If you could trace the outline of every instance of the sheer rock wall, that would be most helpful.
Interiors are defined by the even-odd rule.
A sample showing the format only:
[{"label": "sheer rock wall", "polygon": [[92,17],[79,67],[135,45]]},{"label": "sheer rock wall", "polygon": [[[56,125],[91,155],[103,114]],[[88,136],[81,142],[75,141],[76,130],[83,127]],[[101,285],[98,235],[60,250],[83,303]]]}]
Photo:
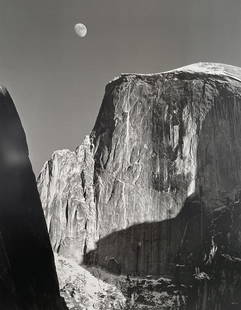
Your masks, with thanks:
[{"label": "sheer rock wall", "polygon": [[[108,267],[115,262],[121,272],[159,273],[172,268],[180,252],[195,256],[206,243],[211,242],[208,222],[214,211],[225,206],[227,201],[235,201],[239,195],[241,174],[241,140],[241,69],[226,65],[201,63],[164,73],[148,75],[132,74],[124,74],[107,85],[104,99],[95,125],[90,137],[89,150],[84,160],[76,160],[76,153],[66,152],[65,158],[58,163],[54,155],[52,160],[44,166],[39,178],[39,188],[50,232],[52,244],[55,250],[61,252],[69,235],[72,236],[71,246],[63,251],[62,255],[73,256],[80,262],[84,255],[87,259]],[[86,157],[91,163],[88,172],[88,199],[82,203],[85,186],[81,180],[82,166],[86,167]],[[79,218],[69,216],[75,208],[79,209]],[[76,250],[74,255],[70,249],[72,245]],[[72,199],[76,202],[75,207],[71,203]],[[49,165],[55,167],[49,172]],[[74,246],[76,239],[79,247]],[[86,227],[86,218],[89,222]]]}]

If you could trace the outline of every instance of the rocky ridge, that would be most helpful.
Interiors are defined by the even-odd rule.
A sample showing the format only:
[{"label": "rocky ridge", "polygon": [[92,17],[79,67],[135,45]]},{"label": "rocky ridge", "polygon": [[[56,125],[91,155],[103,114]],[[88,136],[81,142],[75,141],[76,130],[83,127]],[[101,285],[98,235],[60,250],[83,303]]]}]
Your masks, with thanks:
[{"label": "rocky ridge", "polygon": [[94,161],[89,137],[86,137],[82,145],[77,148],[75,152],[67,150],[55,151],[50,161],[46,162],[38,179],[38,186],[49,233],[52,244],[53,250],[70,258],[74,258],[78,262],[82,262],[84,253],[94,249],[95,233],[95,225],[96,211],[94,201],[93,175],[94,171]]}]

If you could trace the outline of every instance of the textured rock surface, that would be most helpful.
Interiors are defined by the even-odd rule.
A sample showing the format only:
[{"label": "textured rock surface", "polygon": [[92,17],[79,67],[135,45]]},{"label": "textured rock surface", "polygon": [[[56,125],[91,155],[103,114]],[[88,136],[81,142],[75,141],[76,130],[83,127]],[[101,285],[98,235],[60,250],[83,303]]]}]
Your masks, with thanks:
[{"label": "textured rock surface", "polygon": [[[192,67],[183,68],[176,71],[160,74],[147,76],[143,75],[124,75],[107,86],[106,94],[93,132],[95,148],[95,162],[96,192],[98,211],[99,237],[105,236],[113,231],[123,229],[137,223],[159,221],[174,217],[180,212],[187,197],[199,192],[201,187],[203,196],[206,202],[221,196],[229,195],[233,197],[240,183],[240,163],[239,159],[240,149],[240,102],[239,89],[240,83],[227,76],[218,75],[213,71],[204,65],[199,65],[200,72],[191,71]],[[216,206],[208,203],[209,209]]]},{"label": "textured rock surface", "polygon": [[9,94],[6,89],[1,88],[0,95],[0,205],[0,308],[8,310],[21,310],[64,309],[59,293],[58,282],[55,268],[54,259],[50,243],[34,175],[28,155],[28,151],[25,134],[13,102]]},{"label": "textured rock surface", "polygon": [[56,151],[48,162],[44,166],[38,179],[38,186],[43,208],[45,215],[50,237],[54,251],[74,259],[78,262],[82,262],[83,256],[86,252],[94,249],[96,237],[95,224],[96,217],[95,212],[93,180],[94,166],[94,162],[92,153],[90,140],[87,135],[82,145],[77,148],[75,152],[67,150]]},{"label": "textured rock surface", "polygon": [[[226,65],[201,63],[164,73],[148,75],[132,74],[124,74],[107,85],[104,99],[95,125],[90,137],[91,150],[88,157],[92,163],[88,173],[90,199],[91,204],[76,203],[84,215],[78,221],[73,218],[71,226],[77,227],[79,221],[91,218],[91,234],[87,233],[87,229],[82,223],[78,233],[83,232],[82,237],[72,238],[80,241],[82,252],[77,253],[77,261],[81,260],[83,253],[88,253],[87,260],[96,260],[101,264],[121,272],[158,273],[172,271],[180,252],[192,265],[203,250],[211,243],[210,220],[214,211],[224,206],[227,200],[234,201],[239,194],[241,177],[241,121],[241,69]],[[57,244],[64,243],[63,229],[59,222],[71,218],[63,210],[63,206],[69,205],[66,192],[71,192],[75,185],[68,177],[79,169],[76,178],[80,178],[82,165],[86,166],[86,158],[82,163],[77,163],[78,168],[71,168],[72,160],[64,160],[49,172],[47,163],[39,176],[39,189],[46,214],[55,214],[52,220],[53,226],[49,224],[52,243],[56,250],[60,251],[56,245],[56,239],[60,240]],[[66,191],[52,185],[55,179],[64,180]],[[82,180],[76,182],[80,188],[77,195],[70,195],[71,199],[81,200],[77,196],[82,194]],[[91,246],[84,246],[87,242],[87,235],[92,241]],[[63,177],[53,171],[63,171],[67,170]],[[98,249],[89,253],[95,241]],[[66,249],[63,254],[72,256],[71,250]],[[64,230],[68,236],[70,228]],[[56,201],[49,197],[59,197]]]}]

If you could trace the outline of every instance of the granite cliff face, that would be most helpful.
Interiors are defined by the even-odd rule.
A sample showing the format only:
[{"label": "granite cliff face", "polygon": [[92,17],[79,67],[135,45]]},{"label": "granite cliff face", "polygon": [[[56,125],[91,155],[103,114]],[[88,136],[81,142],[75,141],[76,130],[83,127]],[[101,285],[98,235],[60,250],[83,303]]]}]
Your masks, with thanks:
[{"label": "granite cliff face", "polygon": [[95,249],[96,232],[95,228],[96,222],[96,209],[94,201],[94,189],[93,185],[94,163],[92,148],[90,139],[87,135],[82,145],[77,148],[75,152],[67,150],[56,151],[48,162],[46,162],[38,179],[38,186],[49,233],[53,249],[57,252],[75,260],[80,263],[83,259],[83,255],[89,251]]},{"label": "granite cliff face", "polygon": [[0,308],[8,310],[22,310],[65,309],[59,294],[59,290],[55,267],[54,260],[39,196],[34,175],[28,155],[28,151],[25,134],[20,120],[12,99],[6,89],[1,88],[0,93],[0,207]]},{"label": "granite cliff face", "polygon": [[[44,167],[39,177],[39,189],[50,233],[53,248],[64,255],[74,257],[79,263],[84,255],[87,262],[97,262],[102,265],[123,272],[135,272],[139,274],[157,274],[165,272],[172,272],[176,262],[184,257],[184,264],[201,264],[200,258],[209,251],[213,238],[220,235],[220,231],[213,231],[213,223],[219,216],[219,210],[227,207],[228,213],[232,218],[230,203],[234,203],[240,195],[241,173],[241,82],[241,69],[227,65],[200,63],[172,71],[150,75],[124,74],[107,85],[104,99],[96,123],[88,141],[80,147],[82,154],[79,158],[78,152],[58,151]],[[218,226],[222,234],[234,234],[233,226],[226,227],[224,222]],[[230,237],[218,241],[218,248],[227,248]],[[234,242],[239,245],[238,239]]]}]

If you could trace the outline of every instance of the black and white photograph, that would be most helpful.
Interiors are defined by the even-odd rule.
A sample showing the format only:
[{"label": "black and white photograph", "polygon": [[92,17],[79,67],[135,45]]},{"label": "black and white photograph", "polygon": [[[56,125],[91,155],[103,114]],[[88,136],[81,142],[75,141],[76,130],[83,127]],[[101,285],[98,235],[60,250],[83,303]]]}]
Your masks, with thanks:
[{"label": "black and white photograph", "polygon": [[241,0],[236,0],[0,0],[0,310],[241,310]]}]

